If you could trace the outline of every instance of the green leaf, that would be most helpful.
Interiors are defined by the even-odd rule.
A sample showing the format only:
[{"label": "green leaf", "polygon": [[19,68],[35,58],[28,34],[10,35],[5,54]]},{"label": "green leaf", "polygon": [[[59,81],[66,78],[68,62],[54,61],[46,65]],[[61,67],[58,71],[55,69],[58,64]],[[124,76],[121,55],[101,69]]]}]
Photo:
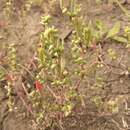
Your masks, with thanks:
[{"label": "green leaf", "polygon": [[0,80],[2,80],[4,78],[5,74],[5,73],[1,68],[0,71]]},{"label": "green leaf", "polygon": [[38,47],[38,52],[40,61],[42,65],[45,63],[45,57],[46,57],[44,53],[44,49],[40,47],[39,49]]},{"label": "green leaf", "polygon": [[116,22],[116,23],[112,29],[111,28],[106,37],[108,40],[108,38],[112,38],[114,36],[119,33],[120,29],[120,22]]},{"label": "green leaf", "polygon": [[96,23],[96,28],[100,30],[102,30],[104,26],[102,21],[101,20],[97,20]]},{"label": "green leaf", "polygon": [[121,36],[115,36],[111,39],[118,41],[116,42],[124,43],[128,43],[128,40],[125,38]]},{"label": "green leaf", "polygon": [[117,55],[115,50],[111,48],[109,48],[107,52],[108,52],[109,57],[114,60],[117,58]]},{"label": "green leaf", "polygon": [[95,104],[99,109],[103,104],[102,98],[99,96],[95,96],[94,98],[93,96],[93,100]]},{"label": "green leaf", "polygon": [[111,100],[107,103],[109,111],[113,113],[115,113],[119,112],[119,109],[117,101],[113,101]]},{"label": "green leaf", "polygon": [[102,0],[96,0],[97,5],[98,4],[101,4],[102,2]]},{"label": "green leaf", "polygon": [[64,111],[65,117],[66,117],[71,114],[73,108],[73,104],[69,103],[70,104],[65,104],[62,109],[63,113]]},{"label": "green leaf", "polygon": [[63,72],[65,68],[65,60],[62,56],[61,59],[60,63],[61,62],[60,64],[61,68],[61,72]]}]

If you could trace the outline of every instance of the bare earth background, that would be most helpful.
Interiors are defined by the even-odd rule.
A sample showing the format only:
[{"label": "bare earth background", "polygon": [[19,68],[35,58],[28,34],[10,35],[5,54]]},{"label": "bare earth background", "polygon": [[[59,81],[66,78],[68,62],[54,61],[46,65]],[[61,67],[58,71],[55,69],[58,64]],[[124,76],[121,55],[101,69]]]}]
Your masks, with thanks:
[{"label": "bare earth background", "polygon": [[[29,12],[24,20],[20,19],[20,15],[19,11],[22,7],[26,0],[14,0],[15,13],[12,18],[10,24],[6,23],[7,19],[4,14],[5,0],[0,0],[0,65],[6,51],[2,48],[7,44],[14,43],[18,45],[18,55],[21,63],[25,64],[26,62],[31,60],[31,58],[34,54],[35,48],[38,42],[39,38],[39,34],[43,28],[40,24],[40,17],[49,13],[53,16],[54,20],[53,23],[60,31],[61,38],[63,38],[68,30],[68,19],[62,15],[59,4],[58,5],[58,0],[51,5],[50,4],[49,0],[43,0],[40,5],[33,6]],[[102,93],[103,97],[107,92],[111,101],[117,97],[121,97],[120,103],[120,111],[115,115],[113,115],[113,119],[117,121],[119,124],[114,123],[112,119],[109,115],[106,117],[99,115],[94,104],[89,102],[89,98],[97,93],[89,91],[84,84],[83,92],[84,90],[86,94],[86,103],[87,108],[82,111],[80,115],[75,115],[74,117],[70,117],[65,120],[64,125],[65,130],[118,130],[120,126],[124,130],[129,130],[122,127],[122,116],[126,122],[130,125],[130,111],[128,115],[124,112],[125,103],[126,101],[130,109],[130,77],[124,77],[118,81],[114,82],[110,84],[111,91],[105,87],[104,93]],[[103,4],[99,5],[95,4],[94,0],[81,0],[77,1],[82,5],[82,10],[81,15],[83,15],[86,20],[90,20],[94,21],[98,19],[102,20],[106,26],[111,27],[116,21],[121,20],[122,27],[126,25],[130,26],[130,20],[123,13],[121,9],[117,6],[107,4],[104,0]],[[17,110],[13,113],[9,113],[7,109],[7,102],[6,98],[4,99],[6,93],[4,89],[0,87],[0,130],[38,130],[32,121],[27,114],[24,107],[18,98],[16,101]],[[103,51],[104,55],[103,57],[109,65],[109,59],[107,56],[106,51],[108,48],[112,48],[117,51],[119,57],[124,56],[120,62],[126,66],[130,67],[130,51],[127,51],[124,45],[115,43],[109,43],[104,45]],[[112,67],[114,73],[122,73],[122,70],[118,69],[113,69]],[[129,11],[130,7],[130,2],[124,5]],[[108,76],[103,73],[105,71],[101,70],[98,73],[103,76]],[[116,75],[112,74],[110,78],[116,78]],[[113,65],[118,65],[118,63],[113,63]],[[90,56],[94,56],[93,55],[90,51]],[[68,6],[67,0],[66,1],[66,6]],[[45,130],[50,130],[49,128]],[[69,45],[69,38],[68,43]],[[1,86],[3,85],[0,83]],[[1,24],[4,23],[4,25]],[[55,129],[58,130],[58,128]],[[24,23],[24,28],[23,26]]]}]

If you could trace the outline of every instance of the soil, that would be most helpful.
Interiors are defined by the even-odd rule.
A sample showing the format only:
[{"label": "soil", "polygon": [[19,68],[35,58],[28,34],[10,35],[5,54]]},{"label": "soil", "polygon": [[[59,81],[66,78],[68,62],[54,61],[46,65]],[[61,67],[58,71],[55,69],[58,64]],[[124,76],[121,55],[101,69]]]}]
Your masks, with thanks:
[{"label": "soil", "polygon": [[[91,91],[89,87],[85,86],[87,85],[91,86],[91,83],[88,83],[95,79],[95,75],[92,75],[89,82],[84,80],[82,92],[84,90],[86,108],[82,109],[80,113],[70,117],[64,120],[64,130],[126,130],[130,129],[130,76],[123,74],[125,70],[125,66],[130,67],[130,51],[122,44],[118,44],[114,41],[105,44],[102,50],[104,60],[106,64],[111,64],[116,67],[111,68],[111,73],[105,73],[103,72],[109,68],[98,69],[100,70],[95,74],[105,77],[110,81],[107,85],[104,90],[101,94],[104,100],[109,101],[119,98],[119,112],[112,115],[105,109],[105,114],[98,111],[94,103],[90,101],[90,97],[97,95],[101,92]],[[4,59],[4,55],[6,55],[6,49],[2,49],[8,44],[15,43],[18,47],[18,54],[21,64],[29,63],[34,55],[35,49],[39,40],[39,34],[42,30],[42,27],[40,23],[40,18],[48,13],[52,15],[53,19],[53,23],[60,31],[60,37],[64,39],[68,33],[72,30],[68,28],[68,19],[62,15],[58,2],[53,3],[53,7],[48,0],[42,0],[41,4],[33,6],[30,10],[25,19],[20,19],[20,10],[25,2],[24,0],[14,0],[15,13],[8,24],[7,19],[4,14],[5,0],[0,0],[0,64],[5,62]],[[25,111],[25,106],[20,102],[18,96],[16,99],[16,110],[13,112],[8,112],[6,92],[3,87],[1,82],[0,84],[0,130],[38,130],[38,128],[33,121],[30,117],[29,113]],[[117,5],[110,5],[104,0],[103,4],[97,5],[94,0],[79,0],[78,2],[82,5],[82,9],[81,14],[86,20],[90,20],[93,22],[97,19],[102,20],[107,27],[111,28],[116,21],[121,20],[122,28],[127,25],[130,26],[130,20],[122,11]],[[115,62],[111,63],[111,60],[108,58],[107,51],[108,48],[113,48],[118,54],[120,61]],[[127,4],[124,4],[125,8],[130,9],[130,4],[129,0]],[[94,58],[94,53],[89,52],[90,57]],[[126,122],[129,126],[125,126],[122,121]],[[24,74],[24,71],[21,67],[20,72]],[[65,3],[67,7],[69,3]],[[48,128],[44,130],[52,130]],[[111,80],[116,79],[118,80],[111,81]],[[125,108],[127,104],[127,111]],[[41,129],[43,130],[43,128],[39,128],[39,130]],[[65,45],[68,47],[70,45]],[[122,76],[119,78],[120,74]],[[57,130],[61,128],[56,128]]]}]

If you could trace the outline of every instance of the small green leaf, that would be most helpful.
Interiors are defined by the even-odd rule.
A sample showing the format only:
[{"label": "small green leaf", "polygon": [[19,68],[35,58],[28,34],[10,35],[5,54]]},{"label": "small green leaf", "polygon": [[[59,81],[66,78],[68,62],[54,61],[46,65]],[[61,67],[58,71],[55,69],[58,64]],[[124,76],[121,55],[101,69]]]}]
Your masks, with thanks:
[{"label": "small green leaf", "polygon": [[102,30],[104,26],[102,21],[98,20],[96,22],[96,28],[100,30]]},{"label": "small green leaf", "polygon": [[5,73],[1,68],[0,70],[0,79],[1,81],[4,77]]},{"label": "small green leaf", "polygon": [[109,57],[114,60],[117,58],[117,55],[115,50],[111,48],[109,48],[107,52],[108,52]]},{"label": "small green leaf", "polygon": [[73,104],[69,103],[67,104],[65,104],[62,109],[63,113],[64,111],[65,117],[66,117],[71,114],[73,108]]},{"label": "small green leaf", "polygon": [[119,33],[120,29],[120,22],[116,22],[116,23],[112,29],[111,28],[106,37],[107,38],[111,38],[117,34]]},{"label": "small green leaf", "polygon": [[115,101],[110,100],[108,103],[108,108],[110,112],[115,113],[119,112],[119,110],[118,103]]},{"label": "small green leaf", "polygon": [[94,98],[93,96],[93,100],[95,104],[99,109],[103,104],[102,98],[99,96],[95,96]]},{"label": "small green leaf", "polygon": [[96,0],[96,4],[101,4],[102,2],[102,0]]},{"label": "small green leaf", "polygon": [[119,36],[115,36],[111,39],[118,41],[116,42],[124,43],[128,43],[128,41],[125,37]]},{"label": "small green leaf", "polygon": [[39,49],[38,47],[38,52],[40,61],[42,65],[45,63],[45,58],[44,49],[40,47]]},{"label": "small green leaf", "polygon": [[63,72],[65,68],[65,60],[62,56],[61,61],[61,65],[60,63],[61,68],[61,72]]}]

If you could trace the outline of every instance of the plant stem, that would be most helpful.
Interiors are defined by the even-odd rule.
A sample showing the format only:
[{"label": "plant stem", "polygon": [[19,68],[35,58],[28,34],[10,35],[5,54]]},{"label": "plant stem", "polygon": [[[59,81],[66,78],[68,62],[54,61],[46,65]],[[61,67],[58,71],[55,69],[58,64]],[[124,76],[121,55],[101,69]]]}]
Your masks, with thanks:
[{"label": "plant stem", "polygon": [[120,0],[115,0],[115,1],[121,9],[125,14],[126,16],[130,18],[130,14],[128,10],[123,7],[119,1]]}]

